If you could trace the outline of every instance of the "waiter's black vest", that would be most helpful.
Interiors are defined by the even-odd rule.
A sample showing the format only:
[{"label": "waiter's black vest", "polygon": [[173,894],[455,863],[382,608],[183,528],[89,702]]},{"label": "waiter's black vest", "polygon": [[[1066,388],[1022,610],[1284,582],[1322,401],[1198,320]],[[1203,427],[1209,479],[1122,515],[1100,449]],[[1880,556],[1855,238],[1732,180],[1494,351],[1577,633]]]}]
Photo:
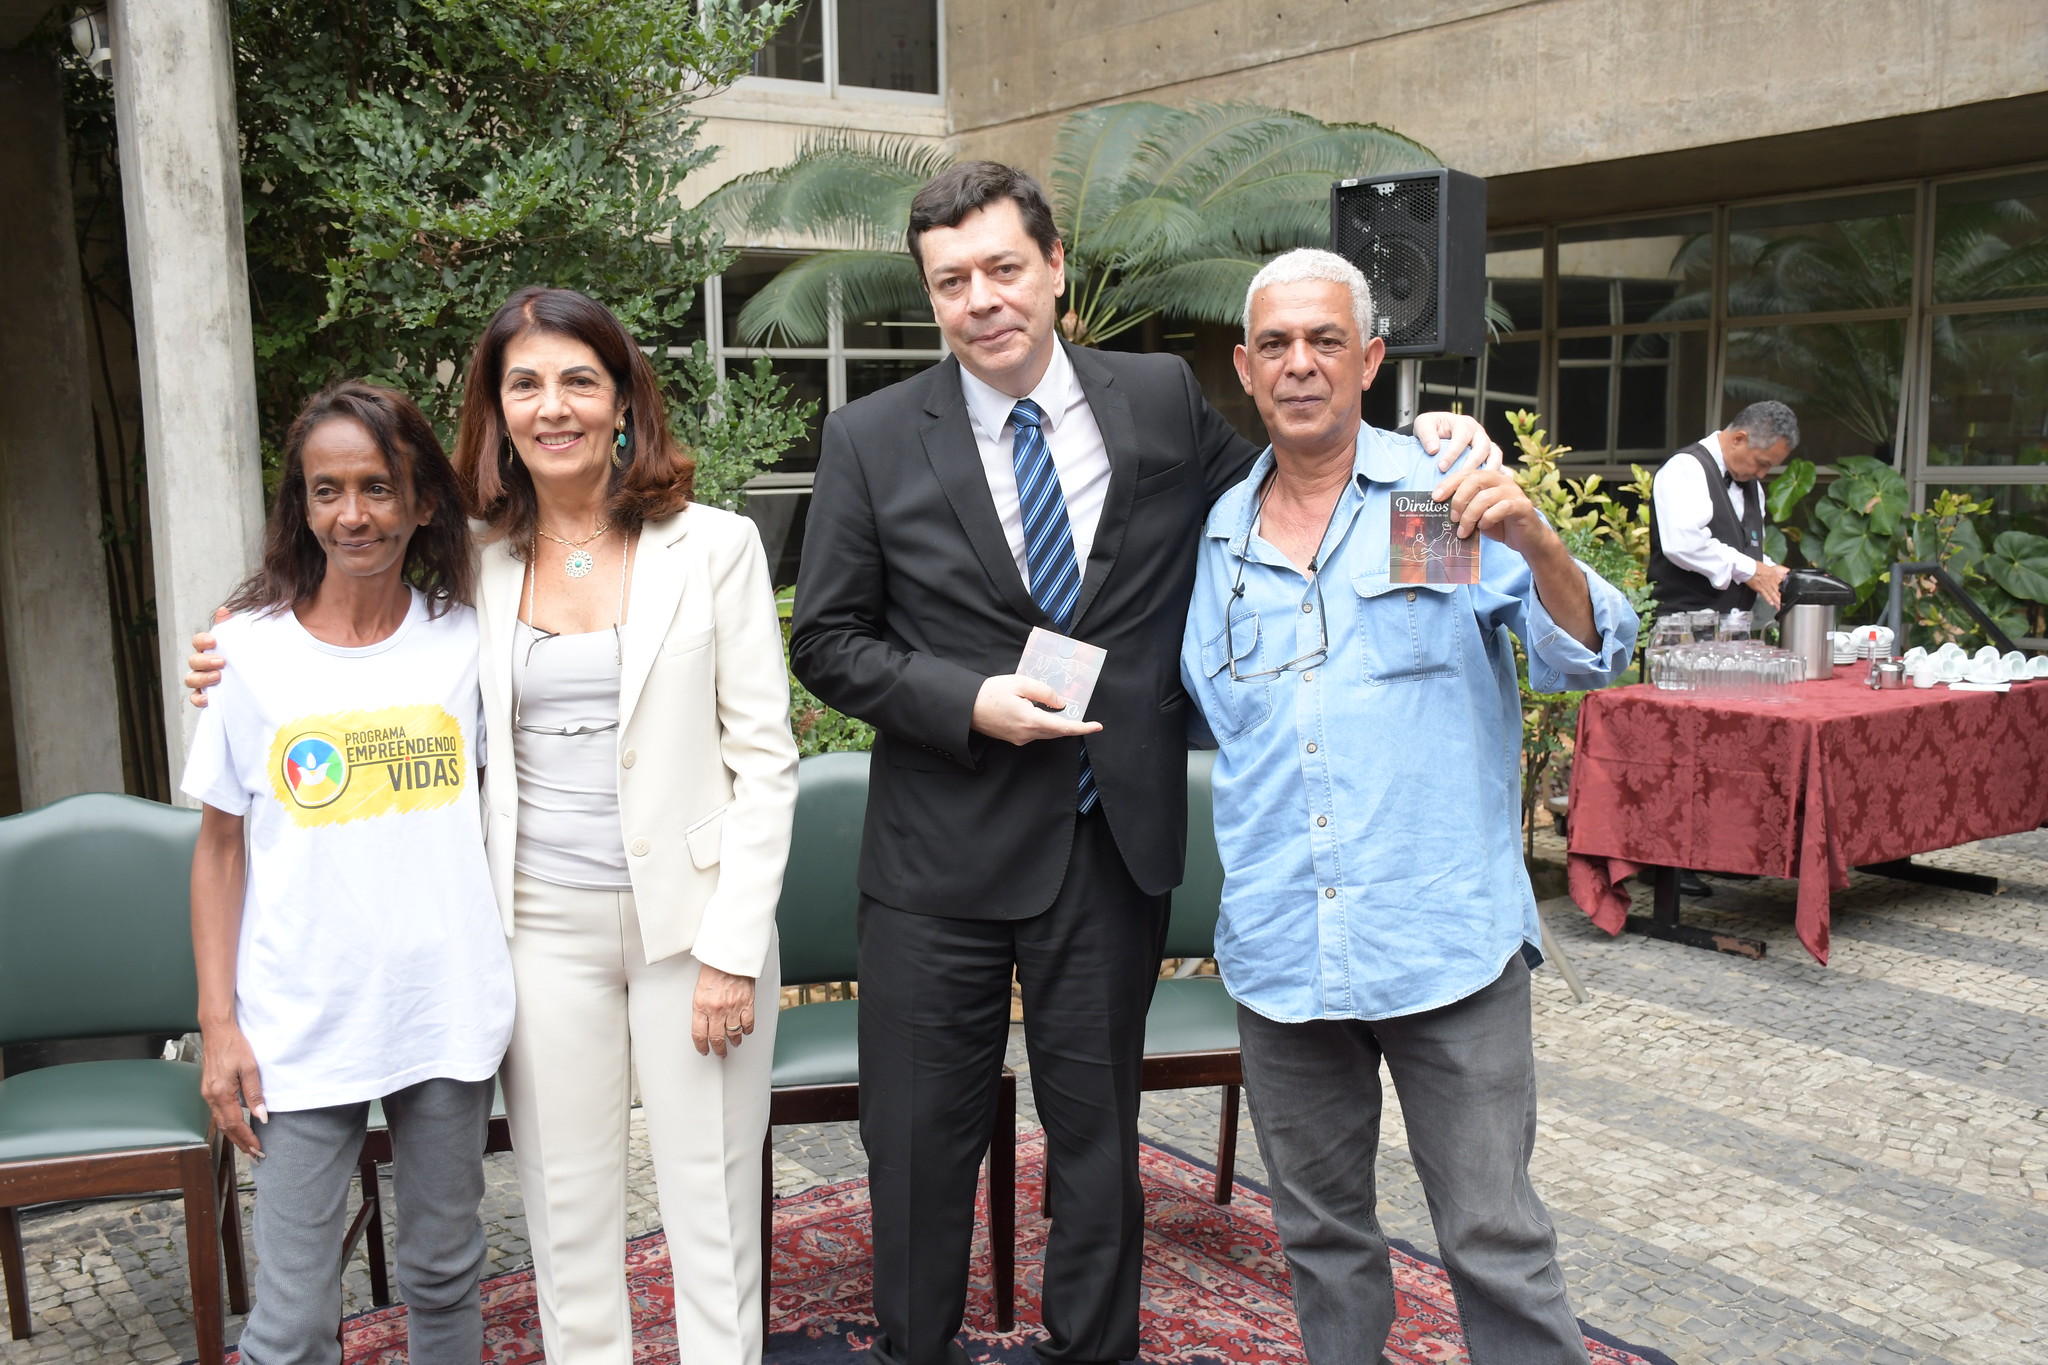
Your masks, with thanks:
[{"label": "waiter's black vest", "polygon": [[[1718,611],[1751,609],[1758,593],[1746,584],[1734,583],[1717,591],[1706,576],[1679,565],[1664,555],[1653,503],[1648,578],[1660,612],[1697,610],[1711,607]],[[1744,511],[1739,520],[1723,480],[1723,472],[1704,445],[1696,443],[1677,451],[1670,459],[1690,457],[1701,464],[1707,480],[1712,516],[1707,529],[1712,538],[1760,561],[1762,553],[1763,493],[1761,481],[1753,480],[1741,484],[1745,497]]]}]

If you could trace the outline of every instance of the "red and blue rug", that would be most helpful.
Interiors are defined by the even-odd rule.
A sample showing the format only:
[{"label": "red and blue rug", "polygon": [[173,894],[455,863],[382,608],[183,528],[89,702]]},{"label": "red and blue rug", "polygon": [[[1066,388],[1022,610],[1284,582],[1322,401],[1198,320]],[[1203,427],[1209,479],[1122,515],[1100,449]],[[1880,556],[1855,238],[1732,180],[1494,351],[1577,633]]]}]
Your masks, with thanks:
[{"label": "red and blue rug", "polygon": [[[1303,1360],[1291,1304],[1288,1272],[1265,1193],[1241,1181],[1230,1206],[1211,1203],[1212,1171],[1196,1161],[1147,1144],[1140,1151],[1147,1206],[1141,1342],[1144,1361],[1159,1365],[1295,1365]],[[876,1331],[870,1312],[869,1223],[864,1179],[816,1188],[777,1202],[767,1365],[830,1365],[866,1351]],[[965,1337],[969,1359],[987,1365],[1033,1365],[1041,1265],[1049,1223],[1036,1215],[1045,1148],[1042,1133],[1019,1142],[1016,1331],[995,1333],[985,1217],[976,1240]],[[1385,1353],[1398,1365],[1460,1365],[1466,1359],[1450,1286],[1441,1262],[1397,1242],[1392,1259],[1400,1314]],[[671,1365],[678,1360],[672,1314],[672,1282],[665,1242],[658,1232],[633,1241],[628,1253],[637,1365]],[[488,1280],[482,1293],[487,1330],[483,1365],[537,1365],[543,1358],[530,1270]],[[405,1359],[404,1308],[395,1307],[362,1314],[346,1323],[344,1365],[397,1365]],[[1593,1365],[1673,1365],[1662,1352],[1627,1344],[1581,1323]]]}]

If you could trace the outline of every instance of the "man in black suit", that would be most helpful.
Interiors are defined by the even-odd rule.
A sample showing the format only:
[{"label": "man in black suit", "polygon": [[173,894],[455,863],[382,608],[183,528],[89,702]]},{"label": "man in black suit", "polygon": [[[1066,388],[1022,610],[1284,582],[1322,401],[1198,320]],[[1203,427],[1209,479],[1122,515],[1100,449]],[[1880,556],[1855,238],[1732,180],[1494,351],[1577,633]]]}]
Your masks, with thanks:
[{"label": "man in black suit", "polygon": [[[944,1365],[964,1358],[959,1346],[976,1184],[1005,1047],[1013,970],[1022,988],[1035,1102],[1047,1133],[1053,1226],[1043,1269],[1041,1358],[1064,1365],[1135,1357],[1142,1222],[1136,1127],[1144,1023],[1161,955],[1170,892],[1183,874],[1187,703],[1177,661],[1202,521],[1212,500],[1241,479],[1258,452],[1207,405],[1186,363],[1170,355],[1106,353],[1065,345],[1056,334],[1065,263],[1049,206],[1030,176],[980,161],[943,171],[912,202],[908,240],[953,358],[833,413],[825,424],[791,636],[794,672],[824,701],[877,727],[859,878],[861,1129],[870,1165],[877,1359],[887,1365]],[[1034,625],[1107,650],[1085,723],[1057,714],[1058,694],[1015,670]],[[1451,459],[1480,433],[1469,417],[1420,423]]]}]

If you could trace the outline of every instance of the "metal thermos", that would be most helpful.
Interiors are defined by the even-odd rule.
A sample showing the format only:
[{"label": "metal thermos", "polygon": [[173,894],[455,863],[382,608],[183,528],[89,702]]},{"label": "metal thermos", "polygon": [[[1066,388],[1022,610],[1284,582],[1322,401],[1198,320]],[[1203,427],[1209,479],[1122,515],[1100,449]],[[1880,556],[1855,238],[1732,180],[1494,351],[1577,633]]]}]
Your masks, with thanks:
[{"label": "metal thermos", "polygon": [[1780,610],[1780,645],[1800,660],[1805,680],[1827,679],[1833,676],[1833,654],[1830,633],[1835,630],[1837,607],[1825,604],[1803,604]]},{"label": "metal thermos", "polygon": [[1854,590],[1838,578],[1813,570],[1792,570],[1782,586],[1779,620],[1781,646],[1801,660],[1804,680],[1831,679],[1834,673],[1833,652],[1830,635],[1836,628],[1838,608],[1855,602]]}]

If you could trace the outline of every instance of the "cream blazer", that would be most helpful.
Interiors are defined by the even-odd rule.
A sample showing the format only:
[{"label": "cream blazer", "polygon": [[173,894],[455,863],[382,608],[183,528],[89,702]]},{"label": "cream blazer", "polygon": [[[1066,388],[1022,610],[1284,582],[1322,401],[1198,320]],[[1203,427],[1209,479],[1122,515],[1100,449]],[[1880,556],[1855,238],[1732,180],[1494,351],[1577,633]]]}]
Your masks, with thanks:
[{"label": "cream blazer", "polygon": [[[674,516],[642,526],[622,636],[621,724],[616,734],[622,832],[647,962],[685,951],[728,973],[758,977],[773,943],[774,919],[789,849],[796,790],[797,753],[788,724],[789,692],[781,635],[764,551],[753,523],[743,516],[695,504]],[[481,679],[489,759],[484,782],[487,858],[506,933],[514,934],[513,880],[519,804],[512,745],[513,671],[525,566],[503,540],[482,545],[479,596]]]}]

